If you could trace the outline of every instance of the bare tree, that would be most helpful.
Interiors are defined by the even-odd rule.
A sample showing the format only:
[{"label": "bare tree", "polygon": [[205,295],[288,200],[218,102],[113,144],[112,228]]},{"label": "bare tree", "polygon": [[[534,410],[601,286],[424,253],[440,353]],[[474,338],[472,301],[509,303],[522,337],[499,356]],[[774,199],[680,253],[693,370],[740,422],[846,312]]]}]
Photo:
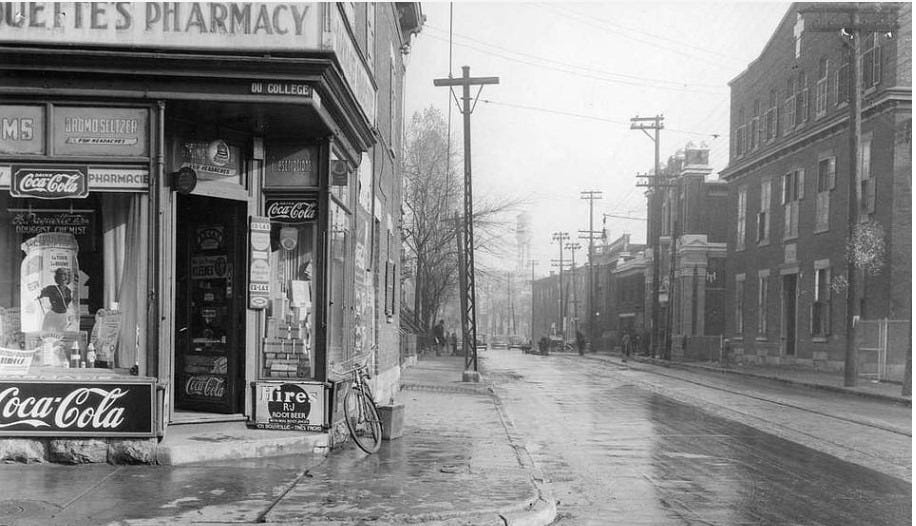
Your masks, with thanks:
[{"label": "bare tree", "polygon": [[[443,305],[456,297],[458,277],[458,250],[456,234],[463,201],[463,173],[455,173],[454,168],[461,159],[456,148],[449,146],[448,125],[440,112],[432,106],[413,115],[408,126],[404,157],[404,190],[403,194],[404,216],[402,236],[406,247],[404,270],[413,267],[415,283],[414,312],[421,327],[428,330],[435,322]],[[505,244],[495,241],[512,230],[503,216],[522,204],[518,199],[488,197],[477,201],[474,214],[475,236],[475,250],[492,251],[505,250]]]}]

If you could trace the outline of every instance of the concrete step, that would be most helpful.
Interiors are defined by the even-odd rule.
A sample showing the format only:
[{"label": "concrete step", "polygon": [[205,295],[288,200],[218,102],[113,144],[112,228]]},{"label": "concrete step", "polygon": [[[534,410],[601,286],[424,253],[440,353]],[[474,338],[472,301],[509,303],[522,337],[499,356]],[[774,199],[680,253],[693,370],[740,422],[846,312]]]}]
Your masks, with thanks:
[{"label": "concrete step", "polygon": [[176,425],[169,426],[166,436],[158,445],[156,452],[157,463],[161,465],[178,465],[221,460],[302,454],[312,454],[322,456],[328,454],[329,436],[327,432],[313,432],[262,430],[249,428],[242,422],[219,422]]}]

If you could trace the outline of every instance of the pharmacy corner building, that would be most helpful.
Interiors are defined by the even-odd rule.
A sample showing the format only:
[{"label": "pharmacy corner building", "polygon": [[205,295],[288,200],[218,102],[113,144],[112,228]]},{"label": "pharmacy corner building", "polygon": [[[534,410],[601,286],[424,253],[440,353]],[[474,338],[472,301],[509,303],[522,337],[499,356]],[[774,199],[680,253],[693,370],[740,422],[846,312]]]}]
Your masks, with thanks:
[{"label": "pharmacy corner building", "polygon": [[325,451],[339,441],[346,384],[342,364],[367,355],[379,403],[388,401],[399,381],[397,278],[399,270],[400,162],[405,56],[424,19],[418,3],[99,3],[35,2],[0,4],[0,257],[0,461],[154,462],[170,434],[215,425],[255,440],[283,434],[313,435],[313,450]]}]

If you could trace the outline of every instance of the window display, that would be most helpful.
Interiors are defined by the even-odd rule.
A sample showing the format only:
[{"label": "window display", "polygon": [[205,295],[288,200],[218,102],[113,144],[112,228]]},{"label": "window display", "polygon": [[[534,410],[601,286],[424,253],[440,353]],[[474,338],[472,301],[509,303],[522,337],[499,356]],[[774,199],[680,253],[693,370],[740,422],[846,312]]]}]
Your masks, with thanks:
[{"label": "window display", "polygon": [[[141,228],[145,214],[146,195],[99,192],[82,199],[47,199],[17,198],[5,193],[0,194],[0,284],[0,347],[36,351],[30,364],[32,373],[55,367],[129,368],[138,362],[138,351],[145,335],[145,313],[146,267],[137,263],[146,260],[145,228]],[[131,332],[123,327],[135,327]]]},{"label": "window display", "polygon": [[315,244],[315,223],[291,224],[274,221],[271,225],[270,281],[271,285],[270,300],[267,310],[265,337],[263,341],[262,378],[314,378],[314,334],[313,283]]}]

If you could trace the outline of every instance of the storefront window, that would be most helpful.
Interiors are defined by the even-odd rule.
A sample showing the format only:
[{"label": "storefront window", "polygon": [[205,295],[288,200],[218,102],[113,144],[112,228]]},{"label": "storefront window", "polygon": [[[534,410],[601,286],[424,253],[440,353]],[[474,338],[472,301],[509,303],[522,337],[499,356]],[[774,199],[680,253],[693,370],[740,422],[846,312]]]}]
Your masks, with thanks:
[{"label": "storefront window", "polygon": [[143,344],[146,340],[147,274],[149,257],[147,242],[147,195],[139,193],[90,193],[85,199],[38,199],[13,197],[4,191],[0,196],[0,272],[0,346],[10,349],[35,350],[29,366],[32,373],[59,367],[130,368],[139,362]]},{"label": "storefront window", "polygon": [[331,364],[350,358],[347,349],[347,337],[352,318],[347,315],[349,298],[346,293],[347,289],[347,249],[350,242],[350,215],[340,206],[331,199],[329,215],[329,238],[330,242],[328,272],[328,358]]},{"label": "storefront window", "polygon": [[314,378],[315,360],[314,331],[314,294],[316,239],[315,223],[293,224],[273,222],[271,226],[271,252],[269,257],[271,294],[267,310],[265,337],[263,341],[262,378]]}]

